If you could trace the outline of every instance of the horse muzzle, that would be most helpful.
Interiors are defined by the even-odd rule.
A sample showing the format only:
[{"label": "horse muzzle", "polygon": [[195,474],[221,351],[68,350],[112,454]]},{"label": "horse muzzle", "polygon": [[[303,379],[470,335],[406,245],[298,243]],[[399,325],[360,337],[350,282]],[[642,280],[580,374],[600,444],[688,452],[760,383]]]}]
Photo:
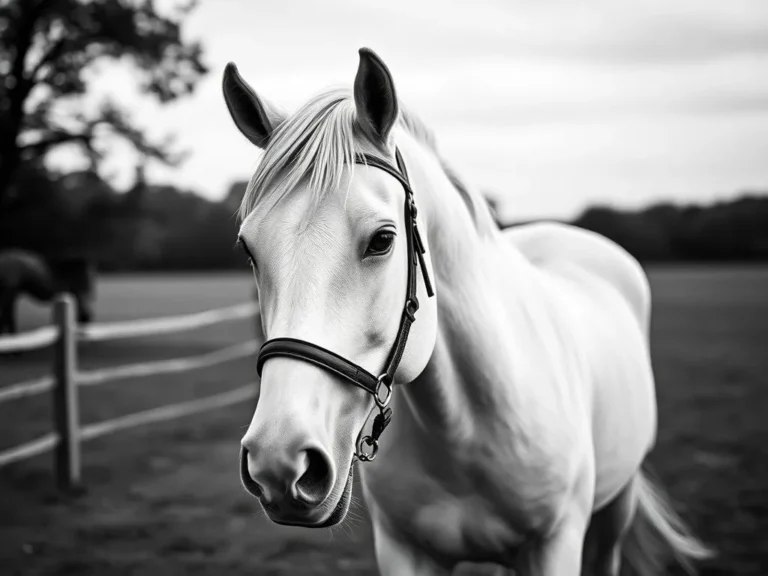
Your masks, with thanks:
[{"label": "horse muzzle", "polygon": [[[345,517],[350,505],[353,480],[353,474],[351,465],[345,485],[338,502],[331,508],[328,501],[333,495],[333,485],[327,490],[317,488],[323,481],[318,479],[316,470],[312,471],[313,464],[311,456],[306,470],[292,486],[274,481],[274,475],[254,474],[254,470],[249,466],[249,455],[246,447],[241,447],[240,456],[240,479],[246,491],[258,499],[269,519],[276,524],[314,528],[330,527],[342,521]],[[315,467],[321,466],[315,463]]]}]

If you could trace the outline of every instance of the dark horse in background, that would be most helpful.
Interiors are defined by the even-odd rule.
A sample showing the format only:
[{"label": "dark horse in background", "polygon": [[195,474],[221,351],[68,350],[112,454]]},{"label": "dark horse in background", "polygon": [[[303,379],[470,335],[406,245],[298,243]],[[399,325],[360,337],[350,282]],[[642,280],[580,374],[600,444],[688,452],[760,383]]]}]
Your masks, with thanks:
[{"label": "dark horse in background", "polygon": [[15,307],[18,296],[25,294],[40,302],[51,302],[57,294],[65,292],[73,294],[77,303],[77,319],[79,323],[89,323],[93,317],[93,310],[95,290],[95,271],[92,262],[83,257],[64,257],[47,260],[36,253],[19,249],[0,250],[0,334],[7,333],[15,334],[17,330]]}]

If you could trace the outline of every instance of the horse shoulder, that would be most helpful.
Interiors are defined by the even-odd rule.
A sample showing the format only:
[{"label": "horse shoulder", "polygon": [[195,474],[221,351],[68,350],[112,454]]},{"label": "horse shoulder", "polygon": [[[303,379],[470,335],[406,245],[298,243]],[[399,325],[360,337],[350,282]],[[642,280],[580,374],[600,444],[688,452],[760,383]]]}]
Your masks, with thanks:
[{"label": "horse shoulder", "polygon": [[602,235],[570,225],[553,222],[539,222],[506,229],[504,235],[533,265],[541,268],[567,270],[576,269],[612,286],[627,303],[646,335],[650,320],[651,298],[650,288],[647,277],[638,261],[620,246]]},{"label": "horse shoulder", "polygon": [[[580,288],[580,297],[591,303],[580,312],[578,307],[571,312],[582,316],[579,323],[582,347],[588,362],[592,390],[592,433],[596,470],[595,501],[597,506],[609,501],[627,482],[654,442],[656,421],[655,392],[651,366],[648,360],[648,333],[650,318],[650,290],[647,278],[638,262],[617,244],[595,233],[562,224],[542,223],[509,230],[506,237],[537,267],[553,273],[554,277],[568,279],[567,285],[572,290]],[[627,322],[637,324],[633,330]]]}]

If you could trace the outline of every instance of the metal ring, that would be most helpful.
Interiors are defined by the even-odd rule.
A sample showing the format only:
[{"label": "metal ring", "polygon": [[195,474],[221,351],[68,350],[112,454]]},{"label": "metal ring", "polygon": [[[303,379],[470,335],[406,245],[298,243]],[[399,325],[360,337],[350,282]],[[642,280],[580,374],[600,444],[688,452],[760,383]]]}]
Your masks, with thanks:
[{"label": "metal ring", "polygon": [[[387,407],[391,399],[392,395],[392,385],[387,383],[386,381],[388,378],[386,372],[378,377],[374,397],[377,406],[381,409]],[[386,387],[387,393],[383,400],[381,399],[380,395],[380,391],[382,384]]]},{"label": "metal ring", "polygon": [[406,308],[413,314],[415,314],[419,309],[419,303],[418,299],[414,296],[415,297],[409,297],[406,301]]},{"label": "metal ring", "polygon": [[[370,435],[365,435],[361,440],[359,444],[358,449],[357,456],[360,461],[365,462],[369,462],[374,460],[377,454],[378,450],[378,441],[373,439]],[[364,444],[371,447],[371,453],[366,453],[363,447]]]},{"label": "metal ring", "polygon": [[[419,306],[418,300],[414,298],[409,298],[406,302],[404,310],[404,313],[410,321],[411,323],[415,322],[415,314],[418,310]],[[417,261],[418,260],[414,259],[414,269],[417,265]]]}]

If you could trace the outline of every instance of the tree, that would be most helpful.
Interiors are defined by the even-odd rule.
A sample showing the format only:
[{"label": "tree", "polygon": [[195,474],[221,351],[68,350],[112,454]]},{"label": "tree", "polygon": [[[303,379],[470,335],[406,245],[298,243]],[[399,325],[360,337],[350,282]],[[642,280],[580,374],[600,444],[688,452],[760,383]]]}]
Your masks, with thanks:
[{"label": "tree", "polygon": [[106,59],[131,61],[141,78],[141,90],[164,103],[191,92],[199,79],[208,70],[201,59],[202,49],[198,42],[185,42],[182,38],[182,23],[195,5],[194,0],[163,15],[156,10],[154,0],[0,0],[0,206],[8,198],[17,171],[23,163],[42,157],[53,148],[65,144],[76,144],[87,154],[95,169],[103,154],[95,144],[97,132],[107,131],[128,141],[143,156],[171,164],[181,159],[168,140],[153,143],[132,120],[128,112],[110,99],[93,111],[82,106],[64,117],[57,113],[56,104],[61,100],[75,101],[87,92],[86,70],[95,62]]}]

